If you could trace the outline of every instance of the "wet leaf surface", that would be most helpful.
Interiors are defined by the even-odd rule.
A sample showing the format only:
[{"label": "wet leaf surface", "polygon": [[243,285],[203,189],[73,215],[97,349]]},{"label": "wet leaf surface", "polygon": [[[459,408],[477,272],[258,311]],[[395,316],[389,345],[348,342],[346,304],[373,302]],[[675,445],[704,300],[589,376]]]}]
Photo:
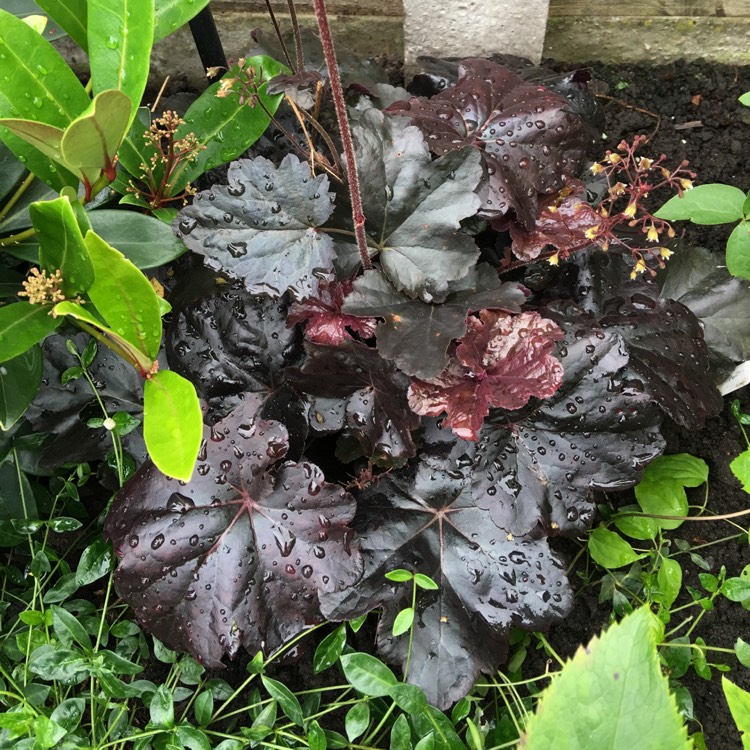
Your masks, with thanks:
[{"label": "wet leaf surface", "polygon": [[458,469],[449,443],[426,450],[417,464],[385,476],[357,494],[359,510],[356,525],[366,566],[363,578],[356,586],[323,599],[323,614],[332,619],[347,619],[383,605],[378,631],[378,645],[387,660],[406,663],[409,635],[392,637],[393,618],[411,601],[411,587],[388,582],[384,574],[398,567],[427,574],[440,586],[437,591],[418,591],[409,681],[421,686],[430,702],[443,709],[465,694],[482,670],[490,672],[498,666],[507,648],[507,629],[512,625],[536,630],[566,613],[572,602],[562,563],[537,533],[519,539],[509,531],[513,519],[500,503],[480,507],[474,498],[467,464]]},{"label": "wet leaf surface", "polygon": [[321,279],[332,279],[333,242],[315,229],[327,220],[333,209],[333,194],[329,193],[327,175],[311,176],[308,164],[289,154],[278,167],[263,157],[239,160],[229,166],[228,185],[217,185],[195,196],[193,204],[183,209],[175,220],[174,229],[189,249],[203,256],[208,266],[244,281],[246,289],[252,293],[280,297],[288,290],[299,300],[316,294]]},{"label": "wet leaf surface", "polygon": [[308,625],[320,620],[318,596],[351,585],[360,576],[362,563],[348,524],[355,512],[355,502],[340,487],[327,483],[318,467],[310,463],[284,462],[288,444],[286,431],[282,424],[259,417],[260,396],[248,394],[241,406],[206,432],[196,471],[188,484],[166,478],[149,461],[121,490],[106,521],[105,530],[120,560],[115,579],[119,594],[129,603],[145,628],[171,648],[185,650],[209,668],[221,668],[224,655],[233,656],[242,645],[252,652],[274,649]]}]

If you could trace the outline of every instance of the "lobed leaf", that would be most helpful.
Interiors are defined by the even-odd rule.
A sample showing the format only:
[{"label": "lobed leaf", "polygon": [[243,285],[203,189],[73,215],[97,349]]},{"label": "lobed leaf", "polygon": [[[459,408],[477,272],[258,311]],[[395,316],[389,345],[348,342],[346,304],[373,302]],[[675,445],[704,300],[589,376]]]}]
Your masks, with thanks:
[{"label": "lobed leaf", "polygon": [[115,577],[118,592],[132,606],[143,626],[171,648],[186,650],[208,668],[219,668],[224,655],[234,655],[241,645],[256,653],[261,647],[270,651],[320,618],[317,598],[325,592],[332,592],[352,584],[361,574],[361,561],[348,524],[355,512],[354,502],[342,489],[326,483],[319,468],[310,463],[280,463],[287,451],[287,432],[279,423],[260,419],[261,397],[248,393],[243,404],[212,428],[206,428],[196,472],[188,483],[170,480],[148,462],[121,490],[104,526],[120,561]]},{"label": "lobed leaf", "polygon": [[227,186],[214,186],[210,191],[197,194],[194,203],[181,211],[174,223],[174,228],[190,250],[202,255],[210,268],[225,272],[234,278],[243,280],[248,291],[278,298],[289,290],[297,300],[317,295],[320,281],[332,279],[334,250],[331,238],[316,230],[331,214],[333,208],[327,175],[311,176],[308,164],[289,154],[278,167],[262,157],[237,161],[229,167]]}]

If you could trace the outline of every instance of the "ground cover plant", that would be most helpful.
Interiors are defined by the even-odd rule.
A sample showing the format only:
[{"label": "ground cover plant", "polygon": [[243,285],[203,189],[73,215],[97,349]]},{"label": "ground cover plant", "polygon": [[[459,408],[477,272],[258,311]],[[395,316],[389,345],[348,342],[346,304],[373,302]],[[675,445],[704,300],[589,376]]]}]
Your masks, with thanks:
[{"label": "ground cover plant", "polygon": [[[662,552],[660,532],[688,513],[687,501],[670,485],[676,504],[649,503],[649,484],[658,485],[665,419],[696,431],[722,406],[715,380],[742,359],[743,325],[728,329],[712,301],[720,297],[746,307],[747,288],[687,249],[671,258],[675,230],[646,200],[653,191],[689,194],[694,176],[686,164],[648,153],[642,137],[599,153],[596,104],[581,72],[546,83],[486,59],[444,63],[420,80],[420,97],[384,84],[351,63],[345,92],[332,56],[325,9],[316,3],[323,43],[297,35],[260,54],[240,60],[181,117],[168,111],[148,124],[138,119],[136,92],[104,89],[63,123],[15,104],[10,87],[3,136],[48,183],[69,166],[72,183],[45,196],[31,176],[9,189],[0,227],[11,253],[0,317],[3,333],[5,545],[27,545],[35,591],[24,591],[21,571],[9,564],[4,585],[26,606],[4,641],[3,689],[13,709],[2,740],[36,746],[112,746],[136,740],[139,747],[345,746],[359,739],[366,746],[424,747],[513,746],[525,722],[509,707],[490,715],[472,689],[507,660],[520,669],[531,636],[571,613],[574,594],[562,555],[549,541],[586,534],[595,520],[598,495],[638,486],[639,507],[603,521],[587,538],[591,559],[610,571],[650,558],[655,582],[646,600],[667,621],[680,587],[672,558]],[[315,669],[342,669],[344,685],[294,693],[266,671],[324,623],[344,621],[316,648]],[[76,569],[50,544],[51,534],[78,531],[85,504],[103,512],[88,461],[99,481],[117,494],[103,521],[104,538],[88,542]],[[98,162],[73,158],[76,130],[101,120],[109,128]],[[175,695],[138,676],[147,649],[143,631],[155,637]],[[382,660],[399,666],[403,682],[379,660],[347,643],[371,611]],[[236,689],[209,675],[243,650],[250,653],[249,677]],[[728,592],[745,601],[743,578],[723,573],[705,581],[708,603]],[[99,609],[71,596],[105,579],[105,601]],[[200,191],[188,183],[258,143]],[[149,222],[138,239],[123,234],[114,213]],[[150,258],[145,245],[171,231],[169,257]],[[90,1],[86,43],[95,50],[98,5]],[[613,531],[613,527],[657,548],[643,553]],[[84,712],[74,687],[84,682],[92,695]],[[654,643],[673,656],[681,644],[655,636]],[[636,601],[622,594],[611,599],[621,614]],[[92,205],[98,196],[120,202],[118,211]],[[322,718],[338,710],[346,716],[329,730]],[[706,480],[701,471],[686,471],[683,485]],[[30,32],[14,18],[13,32],[30,43]],[[249,695],[248,708],[228,708]],[[519,697],[521,717],[532,706]]]}]

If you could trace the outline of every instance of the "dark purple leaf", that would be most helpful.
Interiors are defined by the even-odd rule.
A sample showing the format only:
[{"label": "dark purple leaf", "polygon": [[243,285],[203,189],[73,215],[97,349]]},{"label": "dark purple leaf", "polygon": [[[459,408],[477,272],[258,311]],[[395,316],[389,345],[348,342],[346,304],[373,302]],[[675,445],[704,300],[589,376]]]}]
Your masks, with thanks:
[{"label": "dark purple leaf", "polygon": [[629,364],[628,351],[624,341],[616,333],[602,329],[593,318],[569,304],[547,309],[543,313],[557,322],[566,333],[558,352],[564,371],[563,383],[552,397],[541,402],[526,414],[512,415],[496,412],[491,419],[495,424],[484,427],[474,455],[473,490],[481,506],[497,501],[513,513],[514,521],[510,528],[514,534],[527,534],[543,519],[547,526],[565,533],[576,533],[590,526],[594,512],[593,489],[612,491],[629,488],[638,482],[646,465],[664,450],[664,441],[658,430],[661,420],[660,411]]},{"label": "dark purple leaf", "polygon": [[412,299],[398,293],[378,271],[368,271],[354,282],[354,291],[348,295],[343,309],[351,314],[377,316],[384,320],[377,327],[377,342],[380,355],[391,360],[406,374],[422,378],[435,377],[443,370],[448,360],[447,350],[452,340],[462,337],[466,331],[466,314],[483,309],[498,309],[510,312],[520,312],[520,306],[525,300],[524,292],[518,284],[500,282],[496,271],[486,264],[471,268],[460,284],[461,288],[451,293],[443,303],[432,304]]},{"label": "dark purple leaf", "polygon": [[[355,437],[360,447],[362,454],[378,463],[389,465],[401,465],[407,459],[415,455],[415,447],[411,434],[419,425],[419,418],[409,408],[406,397],[408,378],[379,356],[378,351],[351,340],[338,347],[307,344],[308,359],[300,370],[292,369],[287,372],[288,381],[299,391],[318,397],[344,400],[346,404],[344,418],[346,431]],[[319,406],[311,408],[311,427],[335,424],[340,408],[328,419]]]},{"label": "dark purple leaf", "polygon": [[567,99],[539,84],[528,83],[514,73],[488,60],[468,59],[459,63],[459,79],[456,84],[426,101],[415,98],[389,107],[388,111],[408,116],[426,134],[432,152],[441,155],[469,146],[475,147],[481,152],[484,175],[478,191],[481,199],[480,216],[498,221],[514,210],[518,221],[529,231],[536,221],[538,193],[551,194],[562,188],[564,178],[577,176],[588,140],[587,128],[579,117],[570,113]]},{"label": "dark purple leaf", "polygon": [[218,407],[226,413],[226,402],[236,405],[236,397],[247,391],[267,393],[277,389],[283,381],[283,368],[298,362],[302,354],[301,337],[298,330],[286,326],[287,306],[285,302],[251,294],[234,286],[213,296],[188,303],[174,314],[166,338],[167,353],[170,367],[194,383],[200,397],[206,400],[212,408]]},{"label": "dark purple leaf", "polygon": [[287,451],[287,433],[281,424],[259,418],[260,396],[248,394],[242,406],[206,432],[195,474],[188,484],[167,478],[149,462],[122,488],[107,518],[104,528],[120,560],[115,576],[118,593],[131,606],[144,627],[170,647],[190,653],[209,668],[221,668],[224,655],[233,656],[240,647],[269,652],[320,618],[318,596],[324,592],[332,593],[353,584],[361,575],[362,561],[348,525],[355,512],[354,500],[339,487],[325,482],[319,467],[309,463],[281,463]]},{"label": "dark purple leaf", "polygon": [[392,583],[383,576],[392,569],[405,568],[429,575],[440,586],[438,591],[418,592],[409,681],[419,685],[433,704],[443,709],[463,696],[472,687],[480,671],[494,671],[506,654],[508,629],[513,626],[539,630],[567,613],[573,601],[562,564],[538,533],[520,539],[509,531],[514,519],[500,503],[480,506],[473,498],[466,464],[461,468],[454,459],[449,445],[433,447],[416,466],[384,476],[358,494],[360,510],[356,522],[366,569],[358,585],[321,599],[323,614],[331,620],[347,619],[383,606],[377,641],[386,658],[405,664],[409,643],[409,634],[394,639],[391,634],[392,622],[400,609],[410,604],[411,587]]},{"label": "dark purple leaf", "polygon": [[440,301],[451,291],[451,284],[465,277],[479,255],[479,250],[471,237],[460,231],[460,221],[476,213],[480,201],[473,192],[479,181],[481,173],[478,155],[467,148],[433,162],[423,136],[417,128],[406,125],[402,118],[385,117],[379,110],[369,109],[362,113],[353,128],[366,222],[365,228],[373,247],[378,249],[382,270],[397,289],[427,302]]},{"label": "dark purple leaf", "polygon": [[[25,415],[35,431],[50,433],[55,437],[44,445],[39,460],[39,467],[54,469],[66,463],[74,463],[103,458],[112,450],[112,443],[105,428],[89,428],[86,423],[89,418],[104,416],[88,381],[82,377],[63,384],[60,377],[69,368],[80,365],[78,361],[67,349],[65,342],[70,337],[81,353],[91,339],[88,334],[81,333],[71,336],[52,334],[43,342],[43,378],[41,387]],[[93,362],[88,369],[108,413],[126,412],[142,420],[143,402],[143,380],[133,367],[101,345]],[[141,430],[135,430],[123,438],[124,448],[140,463],[147,457]]]},{"label": "dark purple leaf", "polygon": [[317,296],[304,301],[292,304],[287,317],[287,325],[292,326],[306,321],[305,338],[314,343],[335,346],[352,338],[350,330],[366,340],[374,335],[377,321],[371,317],[359,317],[342,313],[342,307],[345,296],[351,292],[353,285],[351,280],[344,281],[321,282]]},{"label": "dark purple leaf", "polygon": [[244,281],[246,289],[252,293],[279,297],[289,290],[298,300],[316,295],[321,279],[332,279],[334,249],[330,238],[316,230],[331,215],[333,194],[328,192],[328,177],[324,175],[311,176],[308,164],[289,154],[278,167],[263,157],[233,161],[228,170],[228,186],[218,185],[195,196],[193,204],[183,209],[173,222],[174,229],[189,249],[203,256],[209,267]]},{"label": "dark purple leaf", "polygon": [[532,397],[547,398],[553,395],[562,382],[563,370],[558,360],[551,354],[562,334],[557,325],[534,312],[525,312],[515,316],[504,312],[483,310],[478,317],[468,318],[468,332],[460,341],[447,367],[435,379],[415,379],[409,388],[408,397],[411,408],[420,415],[437,416],[446,413],[445,425],[451,428],[458,437],[477,441],[480,428],[491,407],[516,410],[525,406]]},{"label": "dark purple leaf", "polygon": [[269,95],[283,93],[303,109],[310,109],[314,106],[319,86],[324,80],[322,74],[315,70],[303,70],[291,75],[279,74],[268,82],[266,90]]}]

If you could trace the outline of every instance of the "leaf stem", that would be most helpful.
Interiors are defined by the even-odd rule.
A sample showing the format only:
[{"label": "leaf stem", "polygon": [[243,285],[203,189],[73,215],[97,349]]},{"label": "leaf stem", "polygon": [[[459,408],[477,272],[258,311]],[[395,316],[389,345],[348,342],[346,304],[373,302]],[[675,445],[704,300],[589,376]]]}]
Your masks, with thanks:
[{"label": "leaf stem", "polygon": [[29,173],[27,177],[23,181],[16,190],[13,195],[3,207],[0,211],[0,221],[2,221],[22,196],[35,179],[35,175],[33,173]]},{"label": "leaf stem", "polygon": [[295,47],[297,67],[295,72],[301,72],[304,68],[304,56],[300,31],[299,22],[298,22],[294,0],[287,0],[295,43]]},{"label": "leaf stem", "polygon": [[19,233],[0,239],[0,247],[8,247],[19,244],[23,241],[35,235],[35,229],[31,227]]},{"label": "leaf stem", "polygon": [[270,0],[265,0],[265,3],[278,40],[285,58],[293,72],[297,72],[294,68],[294,64],[283,37],[278,21],[271,5]]},{"label": "leaf stem", "polygon": [[352,214],[354,229],[363,270],[371,270],[372,266],[367,247],[366,235],[364,229],[365,224],[359,180],[352,137],[346,110],[346,105],[337,62],[334,45],[325,5],[325,0],[313,0],[313,4],[329,75],[333,100],[346,160],[347,175],[352,206]]}]

